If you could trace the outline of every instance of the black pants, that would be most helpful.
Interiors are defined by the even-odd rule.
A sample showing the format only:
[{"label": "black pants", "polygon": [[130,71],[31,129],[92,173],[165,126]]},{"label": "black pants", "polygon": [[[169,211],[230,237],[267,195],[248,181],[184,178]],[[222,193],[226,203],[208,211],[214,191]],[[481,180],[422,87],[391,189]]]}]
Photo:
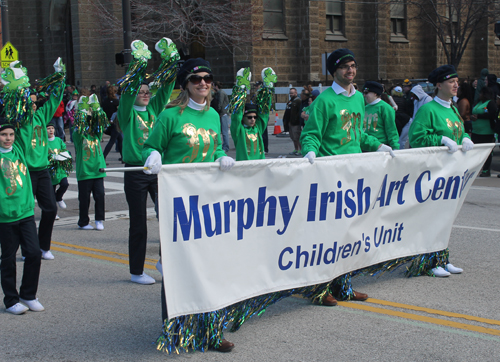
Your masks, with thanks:
[{"label": "black pants", "polygon": [[90,196],[92,192],[95,203],[95,221],[105,221],[105,201],[104,178],[98,178],[96,179],[91,179],[78,181],[79,216],[78,226],[83,227],[88,225],[90,221],[88,212],[90,204]]},{"label": "black pants", "polygon": [[[141,171],[124,172],[124,190],[129,208],[129,217],[130,221],[129,228],[129,263],[130,273],[136,275],[141,275],[143,272],[146,253],[147,239],[147,198],[149,194],[154,203],[158,187],[157,179],[157,175],[148,175]],[[125,167],[135,167],[126,163]]]},{"label": "black pants", "polygon": [[[52,186],[54,190],[56,201],[61,201],[63,200],[63,196],[67,190],[69,186],[69,184],[67,179],[66,177],[62,179],[59,184],[59,188],[58,189],[57,186],[57,184]],[[57,189],[57,191],[56,192],[56,187]]]},{"label": "black pants", "polygon": [[123,137],[121,133],[117,131],[116,126],[113,125],[111,131],[110,139],[109,140],[103,152],[103,155],[105,159],[111,150],[116,141],[117,143],[117,148],[120,154],[121,157],[122,153],[122,145]]},{"label": "black pants", "polygon": [[[41,264],[41,253],[37,235],[36,225],[34,215],[11,223],[0,223],[0,241],[1,253],[0,272],[1,284],[4,295],[4,305],[8,308],[18,303],[20,298],[27,300],[32,300],[36,298]],[[21,244],[25,258],[20,293],[17,292],[16,285],[16,254]]]},{"label": "black pants", "polygon": [[[30,171],[30,176],[34,195],[37,199],[38,205],[42,211],[38,232],[39,245],[42,250],[46,251],[50,250],[51,239],[54,221],[57,214],[57,208],[55,196],[53,189],[50,175],[48,170],[47,169],[40,171]],[[23,247],[23,257],[24,255],[24,249]]]},{"label": "black pants", "polygon": [[262,135],[263,143],[265,152],[269,152],[268,145],[268,131],[267,124]]},{"label": "black pants", "polygon": [[[489,135],[483,135],[472,133],[472,134],[471,138],[474,143],[482,144],[480,143],[495,143],[495,138],[493,134]],[[482,170],[486,171],[489,170],[492,162],[493,151],[492,151],[486,160],[483,166]]]}]

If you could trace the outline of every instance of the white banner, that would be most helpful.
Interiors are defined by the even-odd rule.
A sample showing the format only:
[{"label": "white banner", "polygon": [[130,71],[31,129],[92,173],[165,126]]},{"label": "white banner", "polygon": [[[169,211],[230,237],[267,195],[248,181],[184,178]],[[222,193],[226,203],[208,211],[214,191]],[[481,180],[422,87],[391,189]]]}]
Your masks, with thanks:
[{"label": "white banner", "polygon": [[317,158],[312,166],[306,159],[275,159],[239,162],[228,172],[219,172],[218,163],[179,164],[163,166],[159,179],[160,233],[164,279],[169,317],[213,311],[249,298],[272,292],[327,282],[342,274],[395,258],[442,250],[447,247],[452,225],[469,189],[494,145],[476,145],[473,151],[448,153],[444,146],[396,151],[397,157],[392,158],[386,153],[369,153]]}]

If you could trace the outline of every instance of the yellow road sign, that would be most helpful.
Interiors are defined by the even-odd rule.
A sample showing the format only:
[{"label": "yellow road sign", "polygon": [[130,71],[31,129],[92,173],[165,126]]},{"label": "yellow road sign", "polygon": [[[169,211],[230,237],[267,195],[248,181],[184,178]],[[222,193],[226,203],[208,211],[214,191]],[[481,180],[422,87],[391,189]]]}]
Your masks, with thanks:
[{"label": "yellow road sign", "polygon": [[9,42],[7,42],[3,47],[1,50],[1,56],[0,54],[1,62],[1,67],[3,68],[7,68],[11,62],[18,60],[18,52],[16,48]]}]

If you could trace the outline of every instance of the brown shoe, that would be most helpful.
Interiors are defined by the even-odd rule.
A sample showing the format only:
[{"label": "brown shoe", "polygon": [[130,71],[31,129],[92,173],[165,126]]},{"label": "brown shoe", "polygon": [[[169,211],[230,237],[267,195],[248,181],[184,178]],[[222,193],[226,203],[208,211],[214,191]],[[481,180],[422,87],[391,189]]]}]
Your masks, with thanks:
[{"label": "brown shoe", "polygon": [[319,301],[318,300],[315,304],[319,305],[330,306],[335,306],[337,305],[337,301],[331,294],[327,294],[322,300],[321,302]]},{"label": "brown shoe", "polygon": [[352,300],[360,301],[364,301],[364,300],[368,299],[368,295],[364,293],[353,291],[354,296],[353,296]]},{"label": "brown shoe", "polygon": [[215,348],[214,349],[219,352],[229,352],[234,348],[234,344],[225,339],[222,339],[220,344],[219,347]]}]

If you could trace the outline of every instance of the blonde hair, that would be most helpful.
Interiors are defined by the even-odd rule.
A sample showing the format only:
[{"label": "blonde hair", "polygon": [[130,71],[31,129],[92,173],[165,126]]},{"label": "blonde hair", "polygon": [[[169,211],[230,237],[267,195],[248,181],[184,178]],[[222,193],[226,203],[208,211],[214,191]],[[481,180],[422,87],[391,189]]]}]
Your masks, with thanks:
[{"label": "blonde hair", "polygon": [[[175,107],[179,107],[180,108],[180,112],[178,113],[182,114],[184,110],[187,106],[189,102],[190,96],[188,88],[184,89],[183,90],[181,86],[181,91],[178,97],[169,103],[166,107],[166,109]],[[210,90],[208,94],[205,98],[206,104],[204,110],[204,111],[208,111],[210,109],[210,105],[212,98],[212,93]],[[191,73],[186,79],[189,80],[189,79],[192,75]]]}]

